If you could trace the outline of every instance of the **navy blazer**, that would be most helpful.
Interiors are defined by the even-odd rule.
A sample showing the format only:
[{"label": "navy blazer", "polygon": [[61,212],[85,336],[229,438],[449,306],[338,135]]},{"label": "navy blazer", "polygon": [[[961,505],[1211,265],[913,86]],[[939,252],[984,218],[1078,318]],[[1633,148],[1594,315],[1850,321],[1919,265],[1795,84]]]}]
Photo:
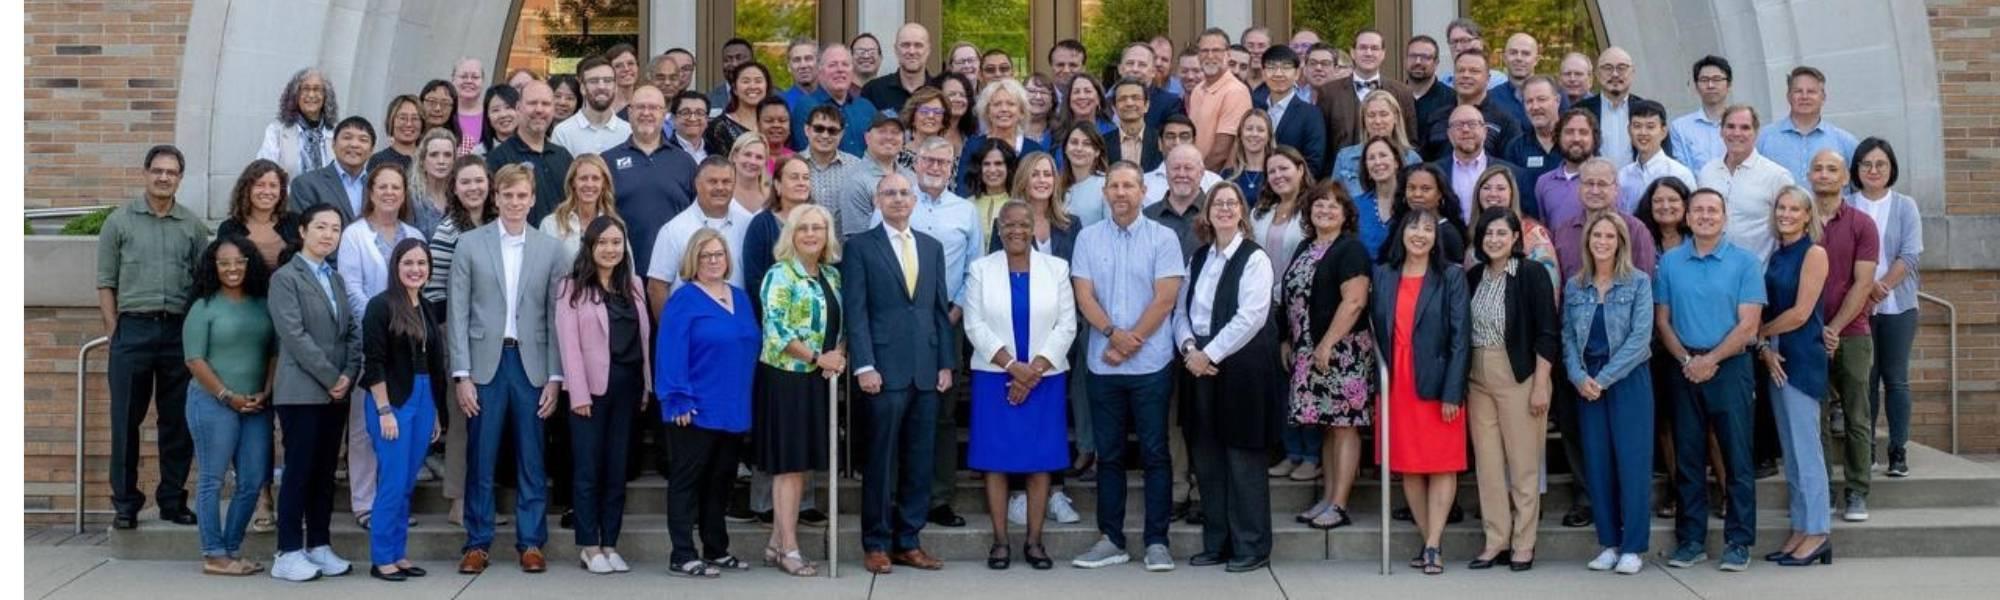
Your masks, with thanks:
[{"label": "navy blazer", "polygon": [[1524,135],[1529,135],[1532,126],[1525,111],[1524,101],[1517,96],[1521,89],[1510,80],[1504,80],[1497,86],[1489,89],[1488,93],[1505,109],[1509,111],[1510,116],[1514,119]]},{"label": "navy blazer", "polygon": [[[1489,152],[1487,155],[1488,167],[1503,166],[1509,169],[1515,178],[1517,189],[1525,185],[1531,193],[1534,179],[1529,179],[1525,170],[1518,165],[1498,155]],[[1439,168],[1448,179],[1454,175],[1453,155],[1448,155],[1429,164]],[[1468,229],[1477,225],[1477,210],[1470,214],[1461,215],[1462,222]],[[1526,212],[1530,207],[1531,194],[1521,194],[1524,215],[1533,215],[1538,213]],[[1474,197],[1469,205],[1476,206],[1478,201]],[[1454,183],[1447,180],[1446,185]],[[1479,237],[1468,234],[1468,237]]]},{"label": "navy blazer", "polygon": [[1107,155],[1107,165],[1122,160],[1135,160],[1145,172],[1150,172],[1158,167],[1164,160],[1159,148],[1158,137],[1161,128],[1149,123],[1144,129],[1144,138],[1141,143],[1142,153],[1140,157],[1122,157],[1122,134],[1115,125],[1112,130],[1104,135]]},{"label": "navy blazer", "polygon": [[[1332,156],[1327,149],[1327,129],[1319,107],[1309,102],[1304,102],[1295,95],[1283,117],[1283,121],[1274,124],[1272,137],[1278,145],[1290,146],[1299,151],[1307,161],[1307,169],[1318,179],[1325,179],[1332,167]],[[1252,94],[1254,108],[1269,111],[1269,87],[1261,84]]]},{"label": "navy blazer", "polygon": [[[978,165],[975,161],[975,154],[984,146],[988,139],[987,134],[978,134],[968,138],[960,151],[960,162],[958,166],[959,180],[953,191],[961,196],[969,198],[973,197],[974,183],[978,181],[979,173]],[[1037,138],[1023,136],[1021,148],[1014,148],[1017,159],[1033,152],[1044,151],[1044,146]],[[1045,136],[1050,134],[1045,132]]]},{"label": "navy blazer", "polygon": [[936,390],[938,370],[953,367],[957,348],[949,320],[950,300],[943,275],[944,261],[942,244],[929,235],[913,230],[919,265],[914,299],[906,290],[902,268],[885,225],[880,225],[847,239],[841,268],[843,321],[854,368],[871,367],[882,376],[884,390],[912,388],[927,392]]},{"label": "navy blazer", "polygon": [[[1470,347],[1469,292],[1464,272],[1458,265],[1446,263],[1441,273],[1434,269],[1425,276],[1416,306],[1411,357],[1424,366],[1415,369],[1417,395],[1420,399],[1462,405],[1466,396]],[[1395,354],[1393,350],[1395,317],[1401,266],[1381,264],[1374,267],[1370,308],[1372,328],[1385,365],[1393,371]]]}]

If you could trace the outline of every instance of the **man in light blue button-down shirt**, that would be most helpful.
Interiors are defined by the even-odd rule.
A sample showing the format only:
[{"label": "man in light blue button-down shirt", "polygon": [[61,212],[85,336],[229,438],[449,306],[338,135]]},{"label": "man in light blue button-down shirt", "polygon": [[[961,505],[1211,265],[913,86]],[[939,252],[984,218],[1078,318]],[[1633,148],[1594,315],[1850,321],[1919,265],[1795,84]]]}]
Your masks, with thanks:
[{"label": "man in light blue button-down shirt", "polygon": [[1821,150],[1830,149],[1838,151],[1843,160],[1850,160],[1859,141],[1854,135],[1823,119],[1823,109],[1826,96],[1824,75],[1816,68],[1800,65],[1789,74],[1787,96],[1790,114],[1765,126],[1758,135],[1757,152],[1789,170],[1794,181],[1805,181],[1811,158]]}]

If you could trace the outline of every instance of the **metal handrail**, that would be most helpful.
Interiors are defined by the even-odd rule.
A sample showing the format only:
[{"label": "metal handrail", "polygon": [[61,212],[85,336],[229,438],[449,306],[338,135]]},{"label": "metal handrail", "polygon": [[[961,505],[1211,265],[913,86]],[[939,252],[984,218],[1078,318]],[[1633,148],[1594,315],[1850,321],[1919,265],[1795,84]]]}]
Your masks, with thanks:
[{"label": "metal handrail", "polygon": [[841,377],[837,376],[828,384],[828,458],[829,464],[826,470],[829,489],[828,507],[827,511],[829,516],[825,536],[828,573],[829,578],[838,578],[838,547],[840,479],[839,428],[839,397],[843,381]]},{"label": "metal handrail", "polygon": [[1958,325],[1956,305],[1942,297],[1919,291],[1918,296],[1921,301],[1930,301],[1947,309],[1949,354],[1946,358],[1949,372],[1948,388],[1950,397],[1949,414],[1950,450],[1955,456],[1960,452],[1959,435],[1959,379],[1956,361],[1958,354]]},{"label": "metal handrail", "polygon": [[30,220],[44,218],[75,217],[100,211],[105,207],[99,206],[82,206],[78,207],[42,208],[23,209],[24,220]]},{"label": "metal handrail", "polygon": [[109,336],[101,336],[84,343],[79,350],[77,359],[74,450],[73,532],[79,534],[83,532],[85,513],[84,502],[85,498],[84,487],[86,416],[86,385],[85,378],[88,371],[88,360],[89,353],[99,347],[108,345],[110,341]]},{"label": "metal handrail", "polygon": [[1388,441],[1390,429],[1390,377],[1387,363],[1383,358],[1378,347],[1376,351],[1377,372],[1380,393],[1378,402],[1379,414],[1379,429],[1376,437],[1381,458],[1378,470],[1380,481],[1380,543],[1381,547],[1380,560],[1380,574],[1385,576],[1391,574],[1390,547],[1391,540],[1390,455],[1390,446]]}]

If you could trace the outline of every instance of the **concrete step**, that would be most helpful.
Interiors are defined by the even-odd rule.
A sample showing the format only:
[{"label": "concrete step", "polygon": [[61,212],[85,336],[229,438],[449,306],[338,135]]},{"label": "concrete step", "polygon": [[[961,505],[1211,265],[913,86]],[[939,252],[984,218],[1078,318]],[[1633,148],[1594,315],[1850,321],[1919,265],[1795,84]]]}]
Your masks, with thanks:
[{"label": "concrete step", "polygon": [[[1835,522],[1833,537],[1839,557],[1873,557],[2000,556],[2000,507],[1878,509],[1867,523]],[[1326,533],[1293,523],[1287,514],[1273,515],[1275,560],[1379,560],[1381,544],[1379,514],[1358,515],[1356,524]],[[163,523],[148,513],[136,530],[112,530],[111,542],[119,559],[195,560],[200,542],[196,528]],[[625,521],[618,550],[644,570],[661,569],[670,549],[666,518],[661,515],[631,515]],[[946,560],[970,563],[984,558],[993,535],[985,519],[979,519],[962,528],[928,527],[923,534],[925,548]],[[1580,562],[1594,556],[1599,549],[1593,528],[1564,528],[1546,519],[1538,534],[1538,559],[1555,562]],[[409,557],[419,560],[455,560],[465,539],[463,529],[445,523],[441,515],[425,515],[409,535]],[[1082,552],[1100,536],[1088,519],[1072,525],[1050,524],[1043,537],[1051,556],[1063,561]],[[1447,527],[1443,548],[1454,569],[1483,547],[1483,534],[1476,520]],[[337,553],[364,566],[369,562],[367,534],[347,519],[335,518],[331,528]],[[1786,536],[1789,524],[1783,511],[1764,510],[1757,513],[1758,540],[1753,556],[1777,548]],[[732,553],[755,561],[771,530],[752,524],[730,526]],[[1391,524],[1391,563],[1399,566],[1418,550],[1419,538],[1414,528],[1405,522]],[[557,569],[577,556],[571,533],[552,526],[545,550]],[[1200,527],[1177,523],[1170,527],[1170,543],[1176,556],[1184,558],[1200,550]],[[844,560],[852,560],[860,553],[859,517],[843,515],[839,520],[839,549]],[[498,529],[494,543],[496,568],[512,568],[513,527]],[[1665,554],[1674,543],[1671,520],[1652,519],[1652,554]],[[799,541],[809,557],[825,557],[824,528],[802,528]],[[242,551],[248,556],[269,556],[275,547],[275,534],[251,534]],[[1126,531],[1132,550],[1140,545],[1139,515],[1129,515]],[[1720,550],[1722,522],[1711,520],[1708,535],[1712,553]],[[1017,555],[1024,533],[1014,526],[1010,536]]]},{"label": "concrete step", "polygon": [[[1876,470],[1869,502],[1870,508],[1916,508],[1972,506],[2000,506],[2000,470],[1926,447],[1910,446],[1911,477],[1891,479]],[[1321,483],[1317,481],[1301,482],[1278,478],[1270,479],[1271,508],[1279,512],[1300,512],[1318,501]],[[664,514],[666,505],[666,480],[650,472],[627,485],[627,510],[629,514]],[[969,518],[986,513],[983,480],[974,473],[961,471],[952,503],[955,511]],[[1545,512],[1559,516],[1573,504],[1569,474],[1549,474],[1542,503]],[[1379,480],[1371,471],[1357,482],[1349,498],[1351,512],[1374,512],[1380,503]],[[420,482],[413,498],[416,514],[448,512],[450,502],[443,497],[442,482]],[[1781,475],[1757,481],[1758,507],[1780,511],[1787,506],[1788,484]],[[1065,490],[1081,513],[1094,514],[1098,495],[1095,480],[1069,480]],[[844,477],[841,484],[842,512],[858,513],[861,492],[860,481]],[[1143,505],[1141,473],[1134,471],[1127,478],[1127,512],[1138,513]],[[1460,476],[1460,505],[1469,508],[1477,504],[1477,485],[1472,473]],[[1664,477],[1655,477],[1653,496],[1656,502],[1672,495],[1672,482]],[[815,477],[815,494],[822,507],[826,506],[824,473]],[[336,511],[348,512],[347,489],[343,484],[337,490]],[[513,494],[503,489],[498,502],[501,512],[511,511]],[[1402,506],[1400,484],[1391,481],[1392,505]],[[1833,482],[1836,500],[1843,483],[1837,477]]]}]

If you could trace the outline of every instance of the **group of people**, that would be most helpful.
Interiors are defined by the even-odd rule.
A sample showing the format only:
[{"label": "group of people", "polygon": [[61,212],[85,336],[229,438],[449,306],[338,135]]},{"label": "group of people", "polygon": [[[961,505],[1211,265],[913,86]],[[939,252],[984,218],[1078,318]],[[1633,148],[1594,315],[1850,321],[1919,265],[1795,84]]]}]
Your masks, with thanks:
[{"label": "group of people", "polygon": [[[1825,75],[1801,66],[1788,77],[1789,114],[1766,125],[1755,107],[1729,103],[1730,62],[1710,55],[1692,66],[1703,108],[1678,118],[1632,93],[1634,58],[1615,47],[1596,57],[1569,57],[1559,78],[1536,74],[1537,41],[1515,33],[1494,70],[1475,22],[1448,28],[1452,72],[1439,74],[1440,43],[1415,36],[1401,78],[1383,72],[1384,35],[1367,29],[1336,50],[1307,30],[1276,46],[1268,30],[1205,31],[1179,53],[1165,37],[1126,45],[1107,84],[1082,70],[1087,49],[1067,40],[1048,51],[1055,72],[1014,79],[1015,56],[958,43],[940,73],[927,73],[931,33],[912,23],[895,33],[896,70],[859,85],[861,44],[797,42],[785,54],[795,86],[780,93],[741,39],[721,48],[725,79],[707,94],[689,90],[695,55],[671,49],[645,66],[622,44],[551,80],[523,70],[491,88],[477,59],[388,104],[383,144],[369,119],[340,114],[331,81],[309,68],[288,82],[257,158],[241,172],[218,235],[175,198],[185,161],[171,145],[147,153],[145,196],[113,211],[101,235],[97,288],[112,346],[114,526],[136,526],[139,422],[158,403],[162,519],[200,526],[205,572],[304,581],[352,569],[330,546],[329,527],[343,452],[351,511],[370,534],[370,575],[393,582],[427,575],[405,552],[415,482],[439,476],[466,535],[459,572],[482,573],[492,558],[496,485],[515,486],[515,551],[523,571],[542,572],[552,504],[593,574],[631,570],[617,550],[628,482],[651,460],[667,479],[672,574],[708,579],[752,567],[732,552],[726,522],[742,505],[773,526],[761,562],[798,576],[818,573],[798,547],[798,528],[827,522],[813,504],[811,472],[827,466],[832,397],[852,402],[866,569],[941,569],[919,536],[926,525],[963,526],[950,503],[959,467],[983,473],[995,570],[1011,566],[1010,523],[1025,527],[1024,563],[1049,570],[1043,522],[1080,519],[1062,488],[1067,478],[1094,477],[1099,542],[1069,562],[1092,569],[1139,559],[1149,571],[1174,570],[1168,523],[1200,523],[1203,543],[1188,563],[1248,572],[1269,564],[1273,478],[1322,482],[1296,519],[1320,530],[1345,527],[1365,442],[1396,475],[1423,545],[1410,566],[1441,574],[1443,527],[1460,519],[1458,475],[1473,470],[1486,540],[1467,568],[1532,568],[1551,414],[1576,488],[1565,527],[1595,525],[1601,552],[1590,569],[1640,572],[1654,515],[1677,519],[1670,566],[1704,562],[1710,511],[1726,516],[1720,568],[1748,567],[1760,457],[1783,460],[1792,535],[1765,560],[1793,566],[1832,561],[1830,452],[1841,452],[1846,520],[1865,520],[1877,413],[1888,412],[1887,475],[1905,476],[1920,231],[1916,203],[1898,192],[1895,150],[1824,121]],[[277,530],[279,555],[269,567],[240,553],[246,527]],[[1143,470],[1142,539],[1126,539],[1127,470]],[[953,389],[969,386],[970,438],[959,460]],[[1676,484],[1660,507],[1650,504],[1656,453]],[[192,512],[183,488],[191,453],[200,466]],[[756,469],[747,500],[734,489],[741,464]],[[221,486],[233,469],[235,493],[221,515]]]}]

